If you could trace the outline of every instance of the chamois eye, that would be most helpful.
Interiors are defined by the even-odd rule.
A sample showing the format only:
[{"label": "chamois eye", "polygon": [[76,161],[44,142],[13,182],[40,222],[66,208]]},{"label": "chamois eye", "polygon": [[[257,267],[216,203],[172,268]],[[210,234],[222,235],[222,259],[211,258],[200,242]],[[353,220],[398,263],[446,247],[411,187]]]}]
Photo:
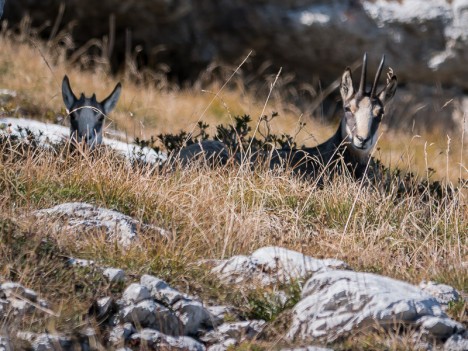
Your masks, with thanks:
[{"label": "chamois eye", "polygon": [[351,113],[351,110],[349,106],[345,106],[344,109],[345,112],[347,112]]},{"label": "chamois eye", "polygon": [[378,107],[374,109],[373,112],[374,116],[377,117],[381,116],[383,113],[383,109],[379,107]]}]

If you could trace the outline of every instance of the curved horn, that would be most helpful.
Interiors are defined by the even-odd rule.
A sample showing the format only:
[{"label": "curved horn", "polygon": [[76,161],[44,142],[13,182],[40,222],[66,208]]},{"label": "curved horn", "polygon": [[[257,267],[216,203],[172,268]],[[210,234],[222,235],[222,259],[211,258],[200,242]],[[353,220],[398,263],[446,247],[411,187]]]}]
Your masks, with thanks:
[{"label": "curved horn", "polygon": [[359,87],[358,94],[363,95],[365,94],[366,77],[367,65],[367,52],[366,52],[363,57],[362,69],[361,73],[361,77]]},{"label": "curved horn", "polygon": [[385,55],[383,55],[379,66],[375,77],[371,92],[370,96],[371,98],[375,97],[376,90],[377,88],[378,82],[380,78],[384,63],[385,59]]}]

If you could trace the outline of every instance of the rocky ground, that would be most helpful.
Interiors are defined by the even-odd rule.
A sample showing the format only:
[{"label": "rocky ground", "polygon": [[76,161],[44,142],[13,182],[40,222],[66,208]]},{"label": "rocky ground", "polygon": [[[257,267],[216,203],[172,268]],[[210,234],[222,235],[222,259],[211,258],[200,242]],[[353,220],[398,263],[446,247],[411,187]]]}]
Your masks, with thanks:
[{"label": "rocky ground", "polygon": [[[278,299],[287,299],[283,286],[297,282],[304,282],[299,301],[292,309],[285,339],[293,344],[328,344],[361,329],[381,329],[399,331],[407,329],[422,350],[468,350],[468,333],[464,325],[449,318],[445,312],[450,304],[462,301],[462,295],[450,286],[425,281],[417,286],[379,275],[352,271],[345,262],[332,259],[321,260],[279,247],[266,247],[255,251],[249,256],[236,256],[224,261],[208,260],[198,264],[211,266],[211,272],[227,285],[251,284],[274,287]],[[0,343],[4,350],[14,350],[9,341],[12,337],[33,350],[72,350],[78,347],[89,350],[104,342],[110,349],[129,350],[151,349],[190,350],[223,350],[234,349],[244,341],[258,338],[268,324],[262,320],[238,320],[232,306],[213,305],[179,291],[156,276],[127,277],[124,270],[113,267],[102,267],[93,261],[69,258],[70,270],[84,266],[100,272],[103,280],[126,286],[119,299],[109,295],[96,300],[90,310],[100,324],[96,329],[88,327],[81,330],[78,339],[64,333],[38,333],[13,329],[18,320],[32,314],[38,318],[57,313],[33,291],[16,282],[5,282],[0,285],[0,318],[8,320]],[[84,233],[91,226],[105,227],[110,233],[121,236],[117,241],[127,244],[139,242],[134,220],[113,210],[111,219],[107,209],[93,207],[84,203],[68,203],[39,211],[35,215],[41,216],[47,213],[50,222],[63,221],[69,225],[63,230],[70,236],[74,232]],[[83,221],[83,208],[93,212]],[[118,230],[124,224],[132,232]],[[311,346],[307,350],[322,350]]]}]

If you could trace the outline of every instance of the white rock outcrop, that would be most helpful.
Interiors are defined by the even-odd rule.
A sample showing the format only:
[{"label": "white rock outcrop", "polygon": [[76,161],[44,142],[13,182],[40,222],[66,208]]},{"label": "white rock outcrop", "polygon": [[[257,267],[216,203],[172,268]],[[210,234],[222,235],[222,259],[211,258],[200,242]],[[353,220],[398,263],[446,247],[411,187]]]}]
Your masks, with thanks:
[{"label": "white rock outcrop", "polygon": [[57,230],[63,230],[75,235],[79,236],[86,232],[93,231],[102,231],[106,233],[107,237],[110,241],[116,241],[124,247],[129,245],[136,240],[139,230],[150,230],[158,232],[162,236],[166,236],[169,234],[164,229],[143,224],[129,216],[123,214],[117,211],[104,208],[81,202],[71,202],[62,204],[46,209],[38,210],[33,213],[36,217],[46,220],[57,227]]},{"label": "white rock outcrop", "polygon": [[[25,142],[29,142],[28,135],[28,131],[35,135],[35,139],[41,147],[48,149],[69,139],[70,132],[69,128],[61,125],[46,123],[34,120],[23,118],[0,118],[0,136],[12,136],[20,139]],[[167,160],[167,155],[161,153],[157,153],[152,149],[146,147],[142,148],[136,145],[119,141],[114,139],[103,137],[103,144],[114,150],[132,162],[135,161],[140,161],[151,164],[158,164]]]},{"label": "white rock outcrop", "polygon": [[214,261],[216,266],[211,271],[216,275],[224,282],[230,284],[237,284],[243,282],[252,282],[262,285],[283,284],[296,280],[305,279],[320,271],[325,271],[337,269],[348,269],[347,264],[342,261],[333,259],[316,259],[312,257],[304,255],[298,252],[278,247],[265,247],[257,250],[249,256],[235,256],[227,260]]},{"label": "white rock outcrop", "polygon": [[416,286],[397,280],[373,274],[338,270],[317,273],[307,282],[302,292],[302,299],[293,309],[293,316],[292,323],[287,335],[288,339],[293,340],[322,339],[328,342],[347,335],[351,332],[375,326],[386,328],[401,326],[420,328],[423,334],[428,334],[433,338],[441,340],[464,330],[463,325],[450,319],[443,311],[441,306],[436,299]]}]

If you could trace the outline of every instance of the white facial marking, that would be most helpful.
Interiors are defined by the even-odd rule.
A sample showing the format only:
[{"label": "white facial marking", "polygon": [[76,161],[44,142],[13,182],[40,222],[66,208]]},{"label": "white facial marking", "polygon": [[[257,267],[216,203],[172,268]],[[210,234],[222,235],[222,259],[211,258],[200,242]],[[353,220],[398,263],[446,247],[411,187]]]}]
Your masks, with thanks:
[{"label": "white facial marking", "polygon": [[355,138],[357,142],[357,146],[361,146],[360,140],[367,140],[370,136],[371,128],[373,117],[371,109],[372,105],[370,100],[367,96],[359,102],[359,107],[355,114],[356,122],[356,126],[354,134]]}]

